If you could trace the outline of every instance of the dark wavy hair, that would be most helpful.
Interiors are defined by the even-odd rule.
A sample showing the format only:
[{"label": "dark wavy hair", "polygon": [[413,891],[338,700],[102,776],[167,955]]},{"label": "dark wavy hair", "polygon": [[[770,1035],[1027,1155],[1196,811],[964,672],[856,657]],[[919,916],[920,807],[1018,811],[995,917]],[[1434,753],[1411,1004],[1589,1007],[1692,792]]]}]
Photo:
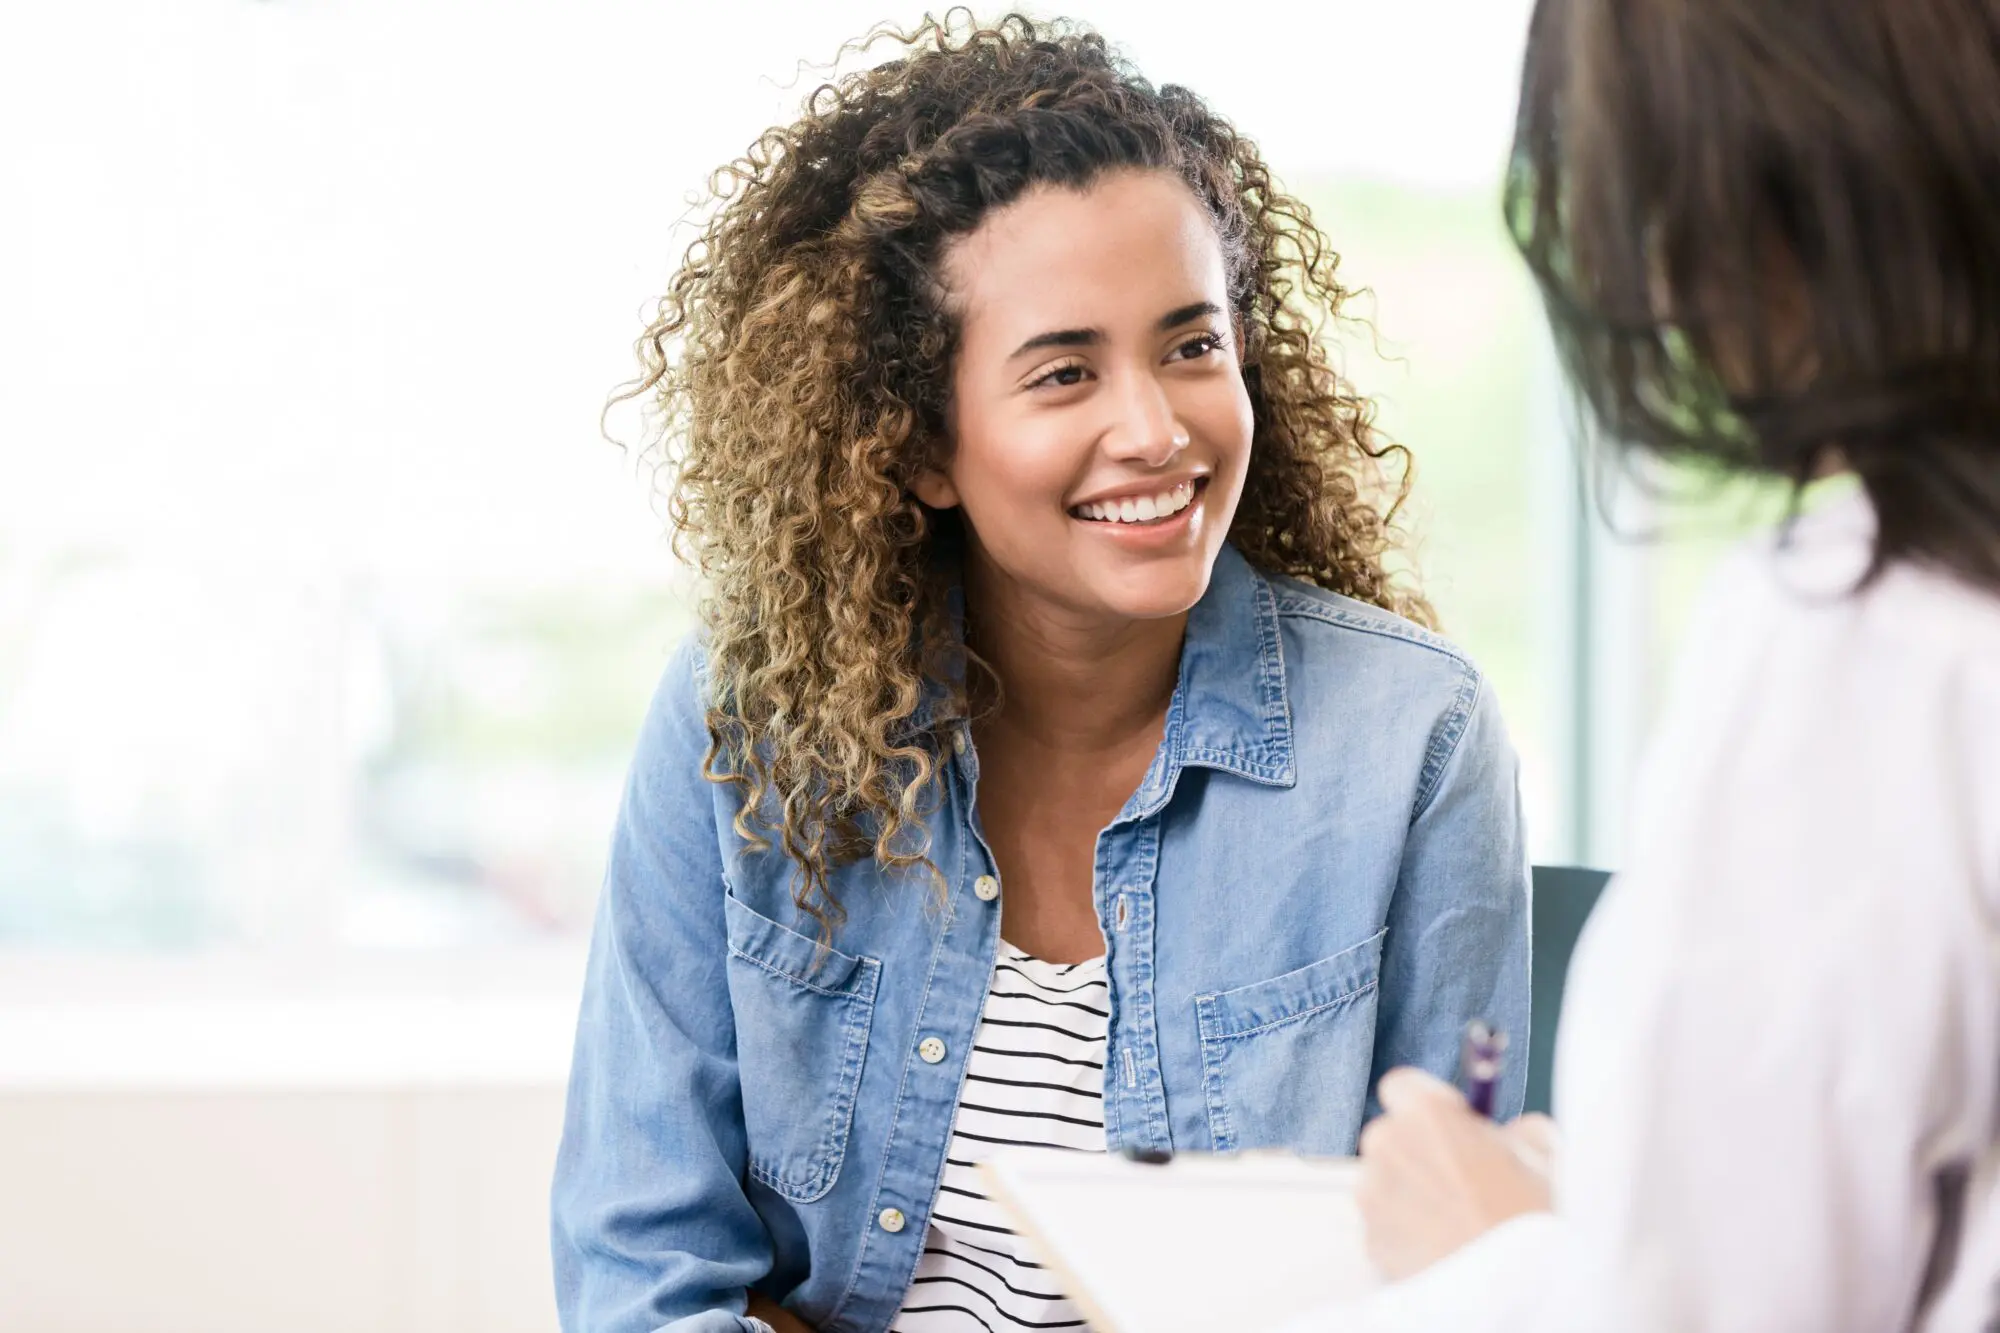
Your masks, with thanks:
[{"label": "dark wavy hair", "polygon": [[743,789],[736,830],[754,846],[776,841],[799,868],[796,902],[829,931],[841,913],[829,886],[829,867],[870,854],[887,869],[928,865],[921,821],[940,737],[913,735],[910,724],[926,689],[946,688],[938,723],[964,715],[964,671],[946,607],[952,573],[941,559],[956,519],[926,510],[909,491],[913,478],[948,455],[947,402],[957,329],[938,277],[949,244],[1034,186],[1083,188],[1107,171],[1150,168],[1175,174],[1205,207],[1223,247],[1254,426],[1249,472],[1230,538],[1252,563],[1430,622],[1430,608],[1385,562],[1401,539],[1394,517],[1409,471],[1378,466],[1397,447],[1376,438],[1371,404],[1335,373],[1319,335],[1349,296],[1335,276],[1337,257],[1299,202],[1280,190],[1254,145],[1185,88],[1150,85],[1094,32],[1014,15],[983,27],[956,10],[904,33],[881,29],[848,50],[899,45],[896,57],[815,89],[796,123],[772,129],[710,182],[715,205],[638,345],[643,373],[615,399],[646,398],[675,478],[669,504],[679,541],[707,578],[709,776]]},{"label": "dark wavy hair", "polygon": [[1991,0],[1540,0],[1532,20],[1504,211],[1515,241],[1539,283],[1561,355],[1583,399],[1613,445],[1790,479],[1796,488],[1833,467],[1857,473],[1879,518],[1872,577],[1893,561],[1925,562],[2000,593],[2000,7]]}]

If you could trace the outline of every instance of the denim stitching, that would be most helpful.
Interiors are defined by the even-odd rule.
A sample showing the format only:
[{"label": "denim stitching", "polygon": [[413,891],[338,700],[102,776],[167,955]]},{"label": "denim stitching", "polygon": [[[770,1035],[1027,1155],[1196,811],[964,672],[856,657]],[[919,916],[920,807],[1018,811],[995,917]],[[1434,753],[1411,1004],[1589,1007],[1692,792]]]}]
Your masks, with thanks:
[{"label": "denim stitching", "polygon": [[1282,742],[1279,762],[1281,770],[1289,770],[1293,763],[1291,716],[1285,669],[1276,590],[1268,579],[1259,574],[1257,578],[1258,601],[1257,618],[1260,634],[1258,661],[1259,680],[1264,692],[1266,721],[1277,718],[1282,722]]},{"label": "denim stitching", "polygon": [[[1129,945],[1120,956],[1129,961],[1133,995],[1122,1005],[1115,975],[1112,980],[1113,1031],[1119,1034],[1119,1050],[1129,1050],[1128,1034],[1137,1031],[1149,1056],[1144,1079],[1129,1089],[1114,1073],[1112,1059],[1106,1062],[1107,1096],[1105,1100],[1107,1138],[1115,1131],[1122,1133],[1125,1120],[1122,1104],[1128,1097],[1137,1102],[1147,1131],[1156,1138],[1168,1136],[1168,1119],[1156,1072],[1160,1061],[1160,1041],[1154,979],[1153,937],[1161,829],[1157,816],[1149,816],[1117,827],[1101,858],[1093,865],[1093,875],[1120,892],[1133,892],[1139,901],[1134,924],[1144,923],[1144,931],[1125,934]],[[1108,960],[1117,931],[1106,930]]]},{"label": "denim stitching", "polygon": [[820,995],[836,999],[858,998],[872,1006],[875,997],[881,962],[871,957],[862,957],[855,960],[860,966],[856,971],[865,974],[867,981],[865,992],[859,988],[840,990],[824,987],[745,952],[734,944],[730,944],[729,955],[759,968],[774,976]]},{"label": "denim stitching", "polygon": [[1217,1024],[1214,995],[1196,996],[1197,1024],[1201,1039],[1203,1081],[1214,1151],[1225,1152],[1234,1150],[1236,1136],[1229,1104],[1221,1056],[1230,1043],[1300,1021],[1325,1011],[1346,1005],[1378,989],[1378,980],[1370,980],[1364,986],[1302,1011],[1237,1033],[1218,1034],[1212,1031]]},{"label": "denim stitching", "polygon": [[1220,1061],[1212,1057],[1215,1053],[1207,1032],[1212,1018],[1215,996],[1196,996],[1197,1026],[1201,1039],[1204,1089],[1211,1131],[1212,1149],[1219,1152],[1232,1150],[1236,1137],[1225,1091]]},{"label": "denim stitching", "polygon": [[1273,784],[1279,784],[1285,781],[1290,764],[1282,760],[1276,763],[1264,762],[1253,759],[1240,752],[1219,750],[1209,747],[1194,746],[1188,748],[1182,756],[1184,763],[1199,763]]},{"label": "denim stitching", "polygon": [[1146,927],[1145,950],[1142,956],[1144,984],[1138,996],[1137,1019],[1142,1026],[1150,1054],[1149,1065],[1140,1082],[1149,1129],[1156,1139],[1171,1139],[1161,1074],[1163,1063],[1156,1002],[1157,906],[1157,887],[1160,845],[1163,835],[1160,819],[1156,816],[1142,824],[1139,848],[1141,871],[1148,889],[1142,908]]},{"label": "denim stitching", "polygon": [[1185,738],[1189,723],[1186,714],[1187,664],[1184,658],[1162,742],[1170,763],[1160,795],[1128,813],[1131,822],[1154,816],[1170,801],[1183,769],[1191,764],[1209,767],[1273,785],[1286,786],[1296,780],[1291,734],[1292,718],[1275,591],[1269,579],[1251,567],[1257,642],[1252,678],[1258,693],[1258,719],[1268,736],[1260,743],[1227,749],[1188,743]]},{"label": "denim stitching", "polygon": [[[1208,1025],[1204,1022],[1203,1042],[1205,1046],[1211,1043],[1220,1044],[1263,1033],[1345,1004],[1378,989],[1379,979],[1372,979],[1359,987],[1297,1012],[1241,1031],[1212,1033],[1206,1030]],[[1200,1000],[1211,1004],[1218,997],[1205,995]]]},{"label": "denim stitching", "polygon": [[1470,669],[1474,665],[1467,656],[1447,639],[1419,626],[1383,611],[1370,614],[1289,591],[1278,603],[1279,614],[1315,620],[1337,627],[1397,640],[1429,649]]},{"label": "denim stitching", "polygon": [[[874,1003],[872,986],[868,996],[819,990],[822,995],[852,1003],[841,1024],[843,1044],[828,1120],[803,1169],[794,1177],[781,1177],[775,1169],[753,1160],[746,1161],[750,1176],[795,1203],[812,1203],[825,1196],[837,1182],[851,1137],[852,1119],[872,1025]],[[768,968],[732,947],[730,953],[787,981],[804,986],[798,979]]]},{"label": "denim stitching", "polygon": [[1470,716],[1484,687],[1482,678],[1468,667],[1461,676],[1452,708],[1440,722],[1427,751],[1425,763],[1419,779],[1419,788],[1411,817],[1412,826],[1428,810],[1437,788],[1469,725]]}]

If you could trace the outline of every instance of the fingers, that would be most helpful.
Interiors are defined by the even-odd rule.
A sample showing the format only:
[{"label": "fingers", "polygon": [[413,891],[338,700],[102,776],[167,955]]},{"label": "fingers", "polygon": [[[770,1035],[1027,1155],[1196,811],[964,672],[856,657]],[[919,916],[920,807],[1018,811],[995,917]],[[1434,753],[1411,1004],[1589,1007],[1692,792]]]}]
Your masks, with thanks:
[{"label": "fingers", "polygon": [[1462,1094],[1451,1085],[1416,1068],[1398,1068],[1383,1076],[1376,1093],[1384,1112],[1363,1129],[1359,1146],[1361,1169],[1354,1189],[1370,1259],[1391,1281],[1421,1270],[1512,1216],[1549,1207],[1548,1171],[1541,1163],[1554,1143],[1554,1125],[1544,1117],[1529,1117],[1504,1130],[1471,1110]]},{"label": "fingers", "polygon": [[[1383,1156],[1379,1135],[1371,1142],[1370,1132],[1364,1131],[1361,1148],[1363,1167],[1355,1186],[1354,1201],[1362,1219],[1364,1249],[1373,1267],[1385,1276],[1401,1276],[1405,1268],[1399,1248],[1408,1226],[1407,1217],[1412,1192],[1399,1166]],[[1371,1123],[1370,1130],[1386,1122],[1386,1116]]]},{"label": "fingers", "polygon": [[1504,1128],[1503,1135],[1517,1157],[1527,1166],[1545,1178],[1553,1175],[1554,1160],[1559,1144],[1558,1128],[1553,1120],[1537,1112],[1520,1117]]},{"label": "fingers", "polygon": [[1387,1072],[1378,1083],[1377,1095],[1383,1112],[1362,1129],[1357,1151],[1364,1160],[1398,1153],[1413,1135],[1418,1142],[1427,1142],[1429,1137],[1420,1127],[1442,1115],[1467,1114],[1467,1103],[1459,1090],[1416,1067],[1400,1067]]},{"label": "fingers", "polygon": [[1528,1113],[1519,1117],[1507,1126],[1505,1132],[1520,1146],[1545,1156],[1554,1153],[1558,1140],[1558,1129],[1556,1124],[1549,1116],[1539,1113]]},{"label": "fingers", "polygon": [[1412,1067],[1400,1067],[1387,1072],[1378,1084],[1377,1097],[1386,1115],[1450,1108],[1464,1108],[1467,1104],[1463,1095],[1457,1088],[1420,1069]]},{"label": "fingers", "polygon": [[1387,1115],[1376,1118],[1363,1127],[1358,1140],[1357,1153],[1364,1160],[1378,1158],[1381,1154],[1385,1137],[1394,1133]]}]

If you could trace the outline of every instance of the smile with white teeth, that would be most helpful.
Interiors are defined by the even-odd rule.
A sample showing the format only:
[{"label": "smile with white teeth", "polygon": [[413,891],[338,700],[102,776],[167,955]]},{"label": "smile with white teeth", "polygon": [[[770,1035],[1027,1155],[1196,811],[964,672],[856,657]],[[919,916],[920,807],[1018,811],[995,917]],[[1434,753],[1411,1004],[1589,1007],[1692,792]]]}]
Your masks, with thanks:
[{"label": "smile with white teeth", "polygon": [[1194,481],[1187,481],[1157,495],[1131,497],[1079,505],[1070,511],[1077,517],[1089,521],[1129,524],[1142,524],[1162,521],[1172,517],[1192,504],[1196,489]]}]

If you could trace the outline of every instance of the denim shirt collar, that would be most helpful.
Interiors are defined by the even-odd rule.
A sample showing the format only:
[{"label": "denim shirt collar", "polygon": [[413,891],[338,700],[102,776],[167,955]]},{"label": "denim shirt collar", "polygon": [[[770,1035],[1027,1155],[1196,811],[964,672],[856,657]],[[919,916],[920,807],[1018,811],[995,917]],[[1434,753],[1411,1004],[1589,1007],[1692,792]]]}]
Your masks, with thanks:
[{"label": "denim shirt collar", "polygon": [[[1206,767],[1279,788],[1297,783],[1290,707],[1275,595],[1271,583],[1231,545],[1225,544],[1215,563],[1207,590],[1189,614],[1177,681],[1160,750],[1122,817],[1141,818],[1164,805],[1184,767]],[[946,688],[933,682],[905,726],[915,733],[940,723]],[[963,590],[955,587],[950,594],[951,615],[959,632],[963,629]]]},{"label": "denim shirt collar", "polygon": [[1275,787],[1293,787],[1297,782],[1291,714],[1275,593],[1270,581],[1229,544],[1220,551],[1207,591],[1190,613],[1181,658],[1179,678],[1158,756],[1127,807],[1126,817],[1142,818],[1166,804],[1184,767],[1207,767]]}]

